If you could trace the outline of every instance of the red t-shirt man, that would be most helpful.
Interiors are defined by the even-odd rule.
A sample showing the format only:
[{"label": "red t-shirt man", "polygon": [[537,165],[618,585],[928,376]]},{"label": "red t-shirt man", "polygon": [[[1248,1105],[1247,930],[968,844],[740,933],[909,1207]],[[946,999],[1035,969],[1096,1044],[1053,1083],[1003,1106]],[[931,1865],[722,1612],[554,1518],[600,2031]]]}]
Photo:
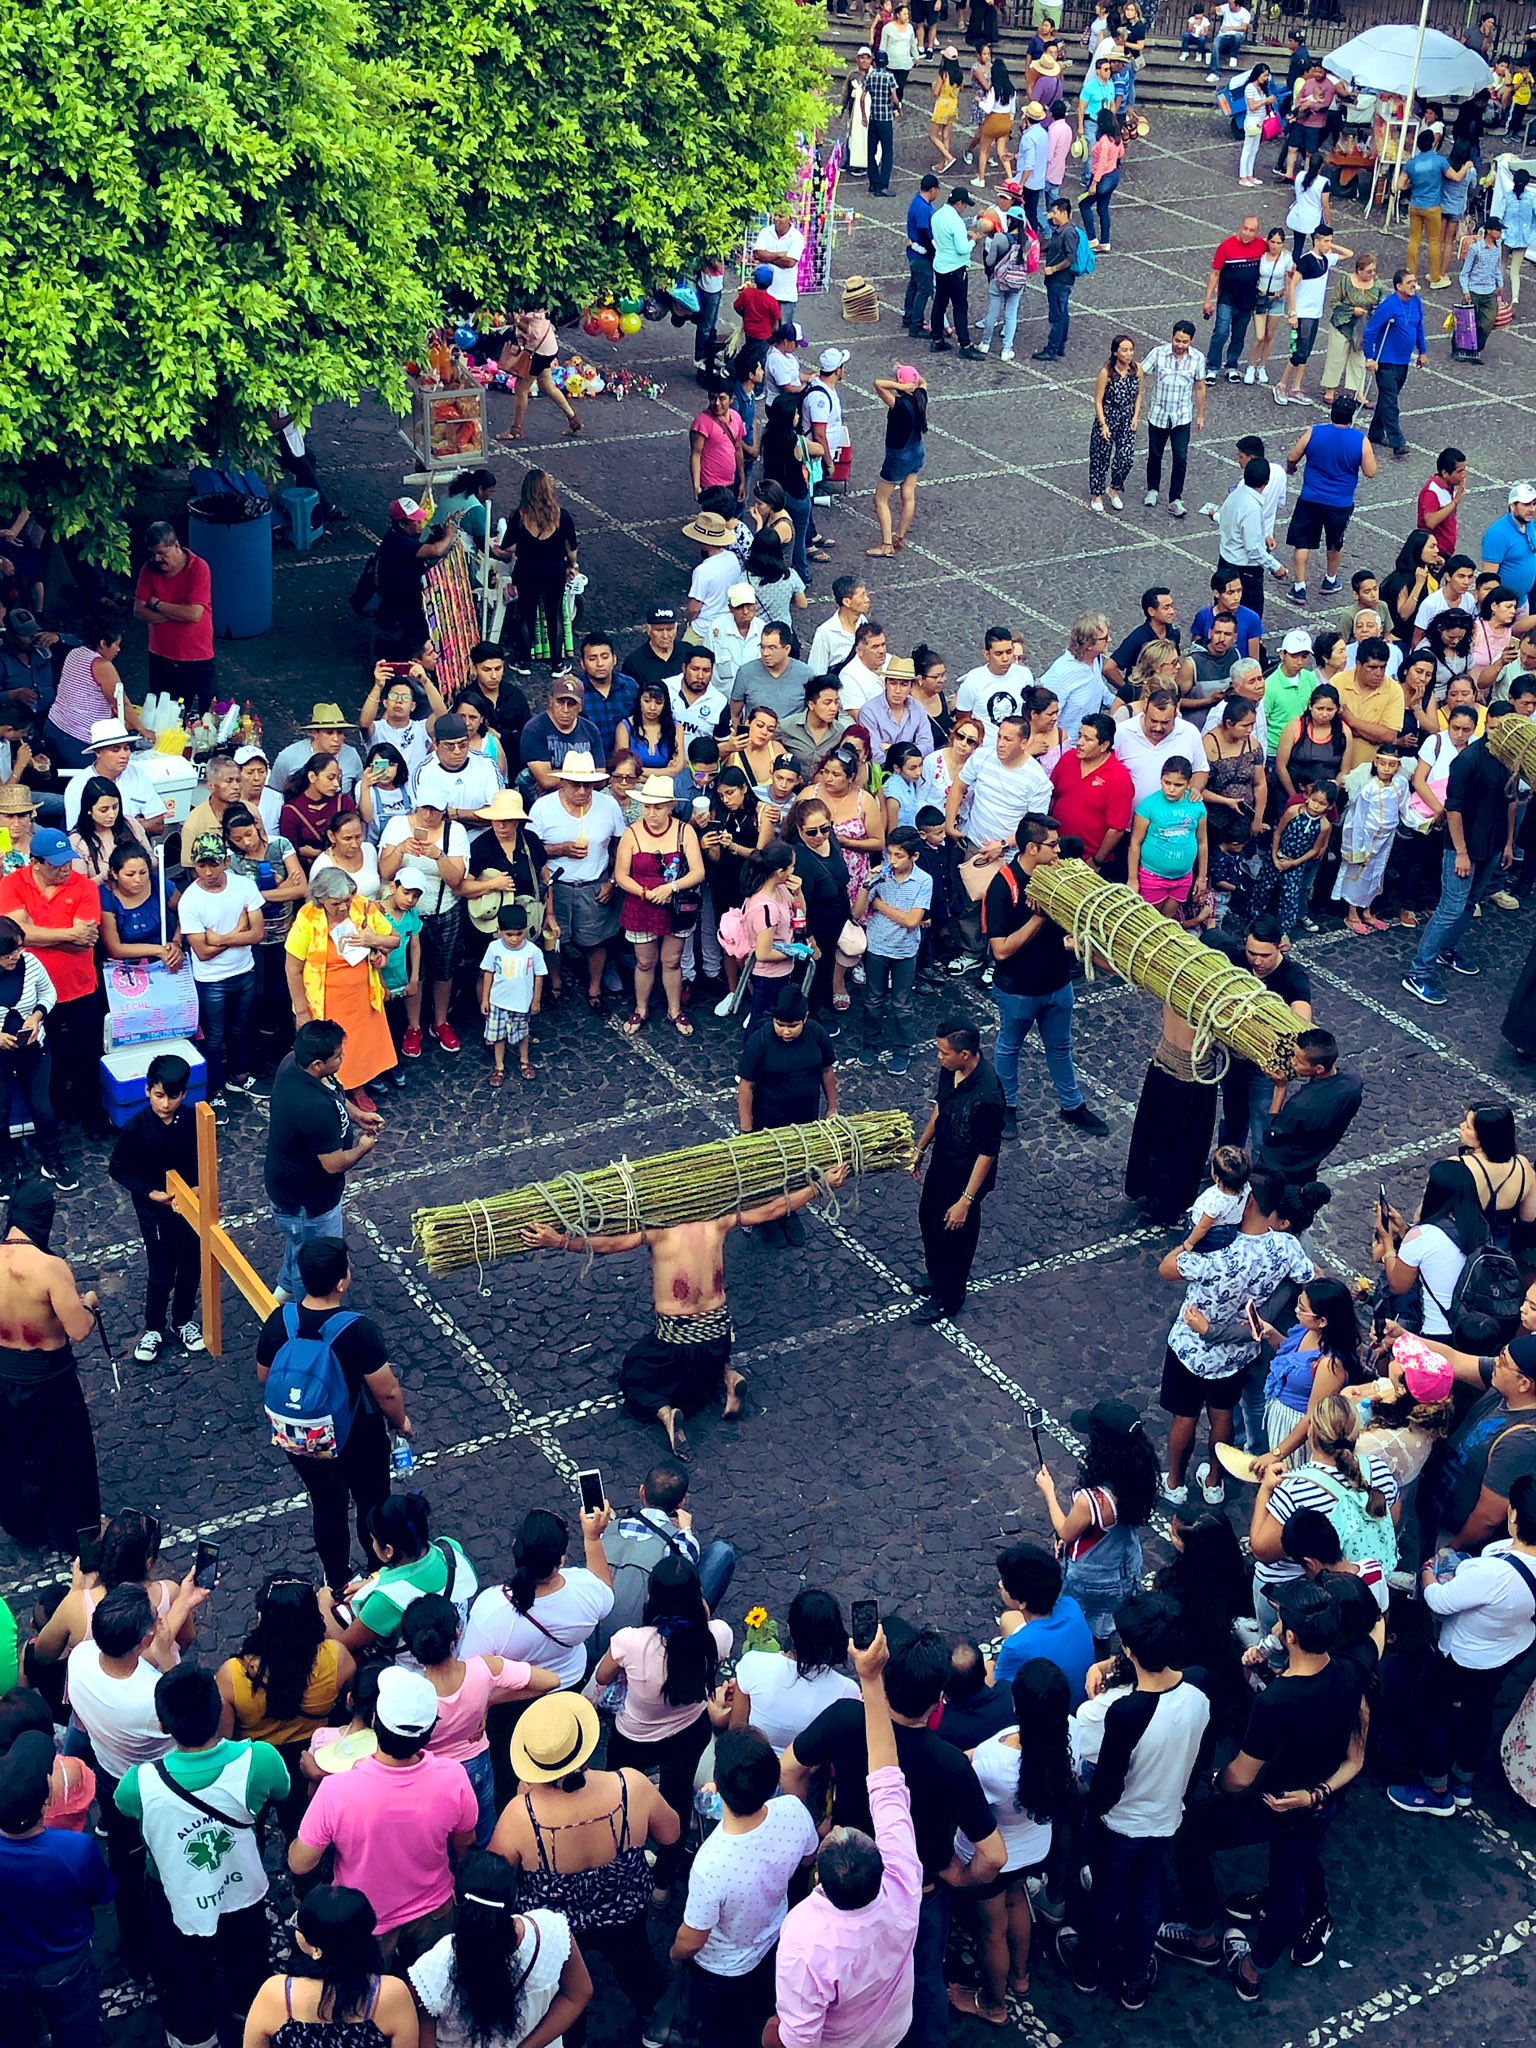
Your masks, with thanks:
[{"label": "red t-shirt man", "polygon": [[1432,532],[1444,555],[1456,553],[1458,510],[1452,509],[1432,528],[1428,517],[1453,504],[1454,494],[1452,489],[1437,472],[1422,486],[1417,499],[1416,523],[1419,528]]},{"label": "red t-shirt man", "polygon": [[31,932],[68,932],[78,920],[99,927],[101,914],[100,893],[95,883],[65,867],[63,871],[45,866],[36,857],[36,841],[43,840],[45,851],[56,850],[52,842],[61,841],[71,860],[74,851],[62,833],[45,829],[34,834],[34,859],[0,880],[0,915],[13,917],[23,930],[26,948],[47,971],[61,1005],[96,993],[97,973],[92,945],[65,946],[32,940]]},{"label": "red t-shirt man", "polygon": [[770,292],[753,284],[747,284],[737,295],[733,303],[733,309],[742,316],[744,334],[747,340],[765,343],[771,339],[783,316],[781,305]]},{"label": "red t-shirt man", "polygon": [[1078,749],[1068,749],[1051,772],[1053,795],[1051,811],[1062,832],[1082,839],[1088,861],[1096,861],[1107,833],[1129,831],[1135,800],[1135,784],[1127,767],[1109,750],[1085,769]]},{"label": "red t-shirt man", "polygon": [[193,709],[207,710],[213,701],[215,672],[210,570],[206,561],[182,546],[172,527],[161,521],[149,530],[149,557],[141,571],[135,589],[134,616],[148,626],[150,688],[169,693]]}]

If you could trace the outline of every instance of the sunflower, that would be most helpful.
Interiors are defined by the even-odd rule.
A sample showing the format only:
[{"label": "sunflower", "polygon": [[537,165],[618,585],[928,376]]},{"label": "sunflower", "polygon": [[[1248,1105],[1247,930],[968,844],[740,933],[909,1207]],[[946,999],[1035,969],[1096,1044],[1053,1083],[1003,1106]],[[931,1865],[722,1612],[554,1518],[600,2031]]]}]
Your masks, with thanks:
[{"label": "sunflower", "polygon": [[759,1605],[754,1607],[747,1612],[744,1625],[750,1629],[759,1629],[765,1626],[769,1619],[767,1609]]}]

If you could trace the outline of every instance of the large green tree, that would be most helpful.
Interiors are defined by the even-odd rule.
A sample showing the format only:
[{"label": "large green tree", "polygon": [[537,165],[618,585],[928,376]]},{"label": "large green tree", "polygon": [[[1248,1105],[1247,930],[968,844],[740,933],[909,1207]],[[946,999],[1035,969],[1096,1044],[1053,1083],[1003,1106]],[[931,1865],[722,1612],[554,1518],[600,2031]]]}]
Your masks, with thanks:
[{"label": "large green tree", "polygon": [[128,495],[143,465],[267,441],[266,408],[281,402],[302,419],[317,401],[399,388],[399,367],[436,307],[436,287],[420,262],[433,175],[423,138],[396,111],[416,96],[401,66],[368,50],[372,26],[351,0],[55,0],[4,9],[0,38],[7,84],[0,111],[8,196],[0,228],[0,490],[48,505],[58,531],[79,534],[91,556],[122,563]]},{"label": "large green tree", "polygon": [[788,0],[448,0],[372,0],[382,48],[402,59],[422,84],[432,111],[429,143],[439,174],[435,268],[445,289],[568,308],[606,288],[663,283],[707,253],[730,255],[752,210],[781,197],[799,162],[798,135],[814,133],[826,115],[821,89],[828,63],[816,38],[823,10]]}]

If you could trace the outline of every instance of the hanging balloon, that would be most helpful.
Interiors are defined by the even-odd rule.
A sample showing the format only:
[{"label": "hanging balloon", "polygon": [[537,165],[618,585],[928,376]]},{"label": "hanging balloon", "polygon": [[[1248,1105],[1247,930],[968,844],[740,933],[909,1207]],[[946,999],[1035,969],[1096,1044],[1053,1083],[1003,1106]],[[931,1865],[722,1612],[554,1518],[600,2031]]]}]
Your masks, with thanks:
[{"label": "hanging balloon", "polygon": [[641,315],[637,312],[625,311],[620,316],[620,328],[625,335],[633,335],[640,332],[644,324]]},{"label": "hanging balloon", "polygon": [[666,317],[668,309],[661,300],[652,295],[647,297],[643,302],[642,311],[643,318],[650,321],[660,320]]},{"label": "hanging balloon", "polygon": [[583,332],[592,337],[596,337],[604,331],[602,324],[602,316],[597,310],[591,309],[583,317],[581,323]]},{"label": "hanging balloon", "polygon": [[479,337],[475,328],[467,324],[461,324],[455,329],[454,340],[456,345],[461,349],[468,350],[473,348],[477,345]]},{"label": "hanging balloon", "polygon": [[617,307],[621,317],[625,315],[638,315],[642,312],[644,301],[642,297],[631,295],[619,297]]},{"label": "hanging balloon", "polygon": [[617,339],[621,331],[621,317],[612,307],[605,307],[596,315],[599,332],[611,339]]}]

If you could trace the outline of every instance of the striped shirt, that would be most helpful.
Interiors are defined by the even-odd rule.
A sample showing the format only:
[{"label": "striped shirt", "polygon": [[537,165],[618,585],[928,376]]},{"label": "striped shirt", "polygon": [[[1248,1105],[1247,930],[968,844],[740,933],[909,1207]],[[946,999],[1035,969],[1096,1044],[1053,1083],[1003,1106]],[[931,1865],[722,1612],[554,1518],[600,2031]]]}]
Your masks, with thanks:
[{"label": "striped shirt", "polygon": [[1208,381],[1207,359],[1203,352],[1191,345],[1182,355],[1176,354],[1170,344],[1161,344],[1153,349],[1141,365],[1145,377],[1152,380],[1152,390],[1147,412],[1148,423],[1163,428],[1172,428],[1191,424],[1194,414],[1194,386]]}]

